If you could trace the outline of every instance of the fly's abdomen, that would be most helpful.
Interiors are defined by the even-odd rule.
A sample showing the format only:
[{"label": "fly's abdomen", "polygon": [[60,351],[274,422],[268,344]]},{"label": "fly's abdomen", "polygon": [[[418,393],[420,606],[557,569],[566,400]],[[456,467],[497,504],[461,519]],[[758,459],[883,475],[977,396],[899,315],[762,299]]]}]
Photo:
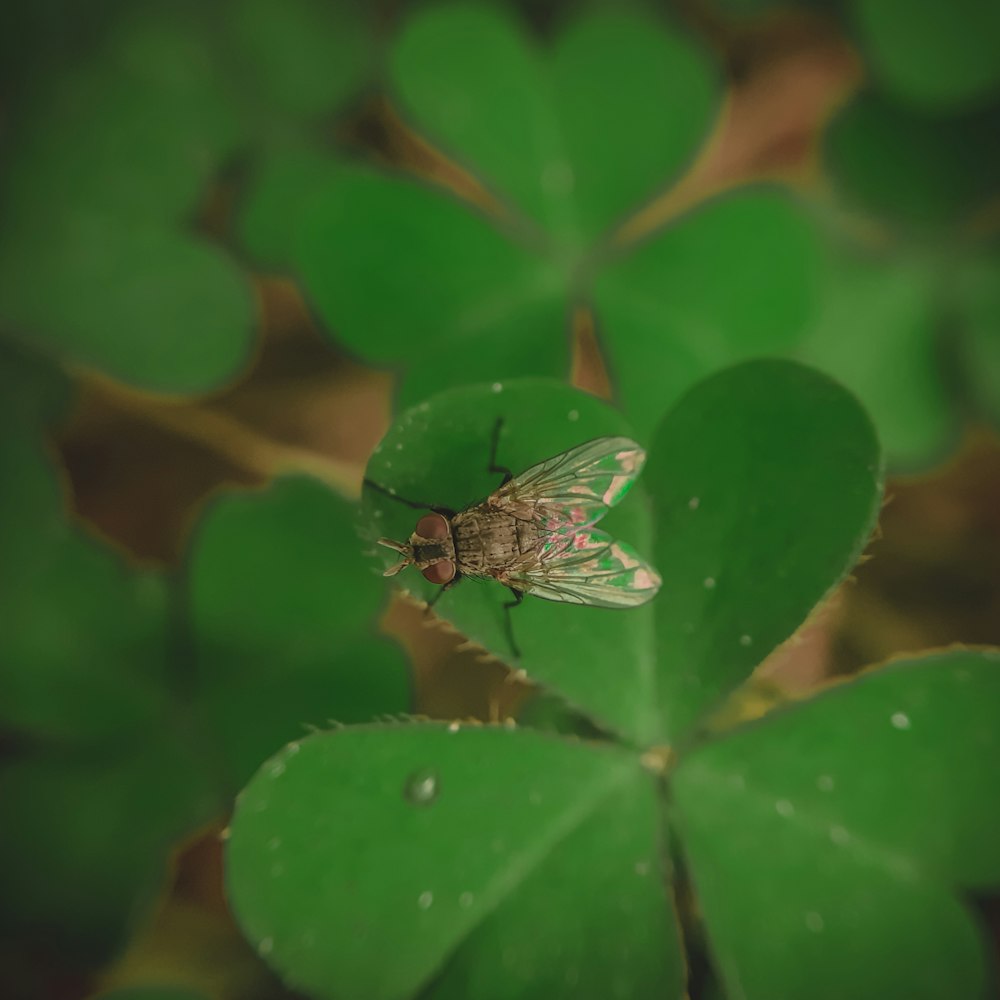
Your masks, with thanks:
[{"label": "fly's abdomen", "polygon": [[533,523],[520,520],[506,513],[496,512],[482,506],[459,513],[452,521],[452,527],[458,566],[462,573],[474,576],[490,576],[509,567],[518,557],[533,547],[537,539],[537,528]]}]

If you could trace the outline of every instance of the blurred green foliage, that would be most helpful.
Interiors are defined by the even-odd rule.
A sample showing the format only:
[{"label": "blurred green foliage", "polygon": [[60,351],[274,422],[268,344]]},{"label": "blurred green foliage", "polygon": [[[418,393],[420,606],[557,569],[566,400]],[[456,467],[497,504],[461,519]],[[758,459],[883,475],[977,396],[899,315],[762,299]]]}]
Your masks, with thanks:
[{"label": "blurred green foliage", "polygon": [[41,433],[54,390],[34,367],[7,353],[3,364],[5,424],[1,479],[19,488],[4,491],[2,529],[5,566],[0,604],[0,717],[11,748],[0,767],[0,800],[8,818],[0,833],[0,928],[15,941],[41,936],[58,946],[61,962],[103,961],[117,950],[136,920],[144,918],[162,888],[168,854],[182,840],[221,815],[239,787],[273,748],[327,722],[333,712],[345,723],[409,709],[410,697],[402,656],[387,639],[376,635],[374,620],[382,601],[381,589],[358,545],[352,505],[309,479],[279,481],[263,493],[217,499],[196,533],[185,568],[168,573],[130,569],[123,557],[69,522]]},{"label": "blurred green foliage", "polygon": [[[739,173],[662,213],[690,168],[710,157],[729,121],[739,24],[773,3],[726,0],[667,13],[648,5],[378,4],[301,0],[42,2],[0,10],[0,797],[0,987],[17,996],[83,994],[54,984],[113,960],[151,916],[178,848],[200,831],[219,828],[244,784],[229,854],[228,889],[246,936],[289,983],[318,996],[682,996],[704,949],[719,996],[976,996],[985,992],[984,947],[960,896],[997,884],[997,654],[950,651],[895,664],[727,734],[717,730],[749,675],[850,571],[872,533],[881,498],[883,450],[891,469],[921,468],[944,454],[968,421],[1000,419],[1000,260],[998,256],[1000,25],[994,2],[916,5],[869,0],[804,5],[858,45],[870,77],[820,137],[820,183],[791,186]],[[408,665],[378,627],[386,596],[371,549],[378,535],[408,536],[416,513],[368,490],[357,505],[302,475],[214,498],[198,519],[178,565],[143,567],[74,515],[73,485],[52,443],[84,375],[178,397],[218,392],[253,368],[263,326],[254,267],[291,276],[335,345],[400,376],[396,418],[366,473],[401,494],[459,507],[489,494],[488,432],[502,416],[501,460],[516,471],[592,436],[632,433],[651,450],[641,485],[605,524],[654,560],[665,580],[655,604],[623,614],[528,601],[514,613],[523,671],[544,690],[533,728],[371,722],[413,710]],[[499,586],[464,584],[435,606],[445,622],[496,658],[510,662]],[[567,386],[581,315],[593,320],[616,406]],[[107,996],[198,996],[153,984]],[[435,589],[413,573],[406,585],[423,600]]]}]

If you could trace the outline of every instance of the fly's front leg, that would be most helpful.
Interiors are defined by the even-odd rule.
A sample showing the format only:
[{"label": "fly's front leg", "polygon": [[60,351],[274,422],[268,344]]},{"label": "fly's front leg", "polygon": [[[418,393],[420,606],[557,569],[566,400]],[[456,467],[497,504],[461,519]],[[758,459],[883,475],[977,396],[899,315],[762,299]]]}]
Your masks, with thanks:
[{"label": "fly's front leg", "polygon": [[401,497],[394,492],[366,477],[363,481],[363,485],[395,501],[414,509],[423,510],[429,510],[450,519],[454,517],[456,513],[453,509],[416,501]]},{"label": "fly's front leg", "polygon": [[429,615],[433,607],[444,593],[451,589],[459,583],[462,578],[461,574],[458,573],[447,583],[441,586],[429,602],[427,602],[424,613],[425,615]]},{"label": "fly's front leg", "polygon": [[523,592],[517,590],[512,587],[508,587],[514,599],[503,604],[505,616],[505,631],[515,659],[520,659],[521,653],[514,639],[512,623],[510,615],[511,609],[520,605],[523,599]]},{"label": "fly's front leg", "polygon": [[490,461],[488,471],[492,473],[503,474],[503,479],[500,485],[506,485],[513,477],[511,470],[507,467],[498,465],[496,461],[500,432],[503,424],[503,418],[498,418],[492,431]]}]

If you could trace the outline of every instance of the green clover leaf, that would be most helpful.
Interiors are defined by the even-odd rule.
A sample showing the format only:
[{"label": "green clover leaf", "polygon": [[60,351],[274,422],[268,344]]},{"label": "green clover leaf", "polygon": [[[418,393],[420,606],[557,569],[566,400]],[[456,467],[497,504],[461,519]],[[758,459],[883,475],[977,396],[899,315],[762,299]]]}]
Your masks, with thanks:
[{"label": "green clover leaf", "polygon": [[[792,200],[773,191],[731,194],[678,220],[633,253],[609,237],[615,226],[671,182],[693,157],[719,112],[719,83],[706,55],[669,25],[633,11],[589,12],[570,21],[547,48],[529,38],[518,21],[491,7],[453,4],[418,12],[404,26],[391,51],[389,78],[392,95],[406,118],[481,184],[488,213],[417,181],[367,168],[335,169],[314,151],[295,150],[262,166],[246,199],[243,236],[256,255],[301,276],[308,296],[339,341],[373,364],[405,367],[402,401],[415,402],[458,381],[504,381],[526,375],[564,376],[569,367],[569,318],[578,305],[596,305],[598,326],[625,410],[637,430],[645,434],[691,382],[715,368],[754,355],[788,352],[812,313],[819,252],[812,225]],[[653,346],[675,361],[652,385],[648,361]]]},{"label": "green clover leaf", "polygon": [[146,389],[175,393],[201,393],[235,377],[250,359],[257,319],[249,278],[227,252],[198,231],[203,202],[235,159],[266,155],[267,149],[302,143],[302,136],[358,89],[369,67],[368,23],[359,5],[326,5],[310,0],[225,4],[216,17],[183,5],[155,3],[102,20],[93,45],[79,59],[65,60],[38,80],[19,89],[12,110],[10,153],[0,185],[4,225],[0,240],[0,333],[68,367],[87,366]]},{"label": "green clover leaf", "polygon": [[978,216],[996,193],[997,168],[1000,164],[996,107],[945,117],[899,106],[876,92],[860,95],[835,121],[827,137],[826,152],[841,206],[850,213],[864,213],[879,246],[864,245],[862,237],[832,239],[824,279],[824,310],[798,348],[798,356],[831,372],[860,395],[874,416],[892,465],[912,469],[941,454],[958,433],[962,409],[996,419],[995,360],[999,311],[995,295],[996,251]]},{"label": "green clover leaf", "polygon": [[[652,652],[646,664],[629,664],[638,653],[579,644],[555,605],[527,598],[575,659],[575,673],[602,677],[604,690],[530,657],[544,630],[519,619],[518,636],[536,679],[606,723],[609,705],[632,705],[637,717],[620,738],[581,739],[515,727],[422,723],[350,727],[293,742],[260,769],[239,800],[228,848],[227,879],[231,902],[250,939],[292,986],[318,997],[507,996],[537,988],[554,997],[683,995],[691,916],[673,897],[689,879],[698,894],[711,961],[726,990],[754,999],[818,989],[821,996],[883,997],[896,983],[908,995],[946,998],[957,981],[968,996],[981,992],[986,973],[976,927],[954,895],[993,884],[999,871],[995,718],[1000,708],[1000,653],[957,651],[897,662],[728,732],[707,723],[725,699],[849,569],[872,529],[880,498],[880,463],[871,423],[851,396],[824,376],[789,362],[770,361],[729,368],[692,388],[658,429],[643,478],[654,499],[655,557],[665,582],[652,607]],[[544,421],[513,420],[500,445],[524,463],[565,437],[566,387],[528,380],[501,388],[492,407],[473,389],[444,394],[403,415],[371,462],[386,488],[440,488],[427,502],[454,503],[463,477],[470,492],[486,486],[479,440],[505,402],[514,415],[531,393]],[[439,614],[489,631],[488,581],[462,600],[463,585],[436,603]],[[367,497],[364,513],[378,534],[395,514],[392,499],[379,492]],[[579,411],[580,436],[616,430],[606,410]]]}]

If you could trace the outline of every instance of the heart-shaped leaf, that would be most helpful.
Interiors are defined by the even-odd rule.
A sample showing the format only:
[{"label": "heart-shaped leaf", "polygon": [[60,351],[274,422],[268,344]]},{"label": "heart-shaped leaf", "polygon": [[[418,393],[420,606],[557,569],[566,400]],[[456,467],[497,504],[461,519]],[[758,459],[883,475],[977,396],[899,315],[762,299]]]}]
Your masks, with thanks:
[{"label": "heart-shaped leaf", "polygon": [[866,44],[867,53],[878,81],[897,96],[921,107],[937,110],[964,105],[1000,92],[1000,9],[990,0],[960,0],[947,4],[912,4],[902,0],[852,0],[854,19]]},{"label": "heart-shaped leaf", "polygon": [[435,140],[482,176],[501,197],[507,196],[566,245],[585,245],[624,213],[648,197],[687,161],[704,137],[719,102],[718,80],[707,54],[665,24],[632,11],[592,11],[573,20],[557,38],[549,54],[530,41],[524,29],[497,7],[456,4],[424,10],[410,19],[392,51],[391,76],[402,107]]},{"label": "heart-shaped leaf", "polygon": [[717,964],[729,993],[748,997],[791,996],[882,998],[891,995],[934,998],[985,995],[984,942],[969,913],[954,893],[998,884],[1000,864],[995,832],[1000,821],[1000,774],[995,765],[1000,749],[996,721],[1000,712],[1000,654],[948,652],[889,665],[702,747],[683,758],[673,778],[674,821],[681,836]]},{"label": "heart-shaped leaf", "polygon": [[[290,747],[263,767],[239,799],[228,850],[227,881],[231,900],[249,938],[294,986],[318,997],[404,998],[433,983],[432,996],[495,995],[501,981],[512,996],[530,988],[551,997],[679,995],[683,971],[674,915],[665,891],[662,855],[658,847],[655,784],[632,753],[606,745],[567,742],[528,731],[424,724],[357,728],[313,736]],[[482,762],[489,760],[489,780],[484,780]]]},{"label": "heart-shaped leaf", "polygon": [[663,576],[663,588],[655,603],[661,737],[673,743],[800,625],[807,615],[855,565],[875,526],[882,484],[879,447],[871,423],[855,399],[840,386],[811,369],[785,361],[755,361],[731,368],[696,385],[664,419],[652,445],[646,483],[653,497],[656,531],[655,562]]},{"label": "heart-shaped leaf", "polygon": [[357,722],[410,709],[408,682],[401,654],[388,640],[375,636],[375,622],[385,591],[362,552],[356,529],[356,507],[313,480],[289,479],[276,483],[264,493],[230,496],[217,502],[202,522],[194,544],[190,567],[191,620],[199,666],[199,697],[228,765],[228,781],[238,788],[275,748],[303,734],[307,725],[322,726],[330,720]]},{"label": "heart-shaped leaf", "polygon": [[783,193],[765,190],[732,195],[701,207],[600,272],[594,290],[598,322],[625,411],[640,433],[648,433],[687,388],[708,373],[748,357],[786,353],[793,349],[815,312],[820,264],[818,233],[799,205]]}]

